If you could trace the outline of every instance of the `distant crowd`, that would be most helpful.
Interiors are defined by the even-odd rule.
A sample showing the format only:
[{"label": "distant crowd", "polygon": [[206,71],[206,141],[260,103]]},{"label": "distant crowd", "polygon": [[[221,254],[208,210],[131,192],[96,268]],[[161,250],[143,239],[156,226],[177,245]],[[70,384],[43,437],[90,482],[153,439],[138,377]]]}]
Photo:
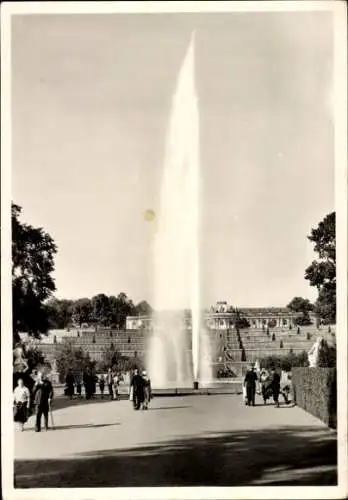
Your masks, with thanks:
[{"label": "distant crowd", "polygon": [[140,406],[147,410],[149,401],[151,397],[151,383],[145,370],[141,373],[136,369],[129,373],[122,373],[109,368],[106,374],[97,375],[89,371],[84,372],[81,377],[76,377],[70,369],[67,375],[65,382],[65,388],[64,393],[72,400],[74,396],[76,387],[76,394],[78,398],[82,398],[82,387],[83,385],[86,399],[93,399],[96,395],[98,385],[101,398],[105,395],[111,400],[120,400],[119,389],[120,383],[125,383],[126,379],[129,379],[129,387],[128,392],[129,398],[134,404],[134,408],[139,410]]},{"label": "distant crowd", "polygon": [[102,398],[104,398],[104,394],[107,390],[108,397],[112,400],[119,400],[119,386],[120,382],[124,381],[124,375],[120,372],[118,372],[109,368],[106,374],[97,375],[90,370],[85,371],[81,374],[76,375],[70,370],[69,370],[65,380],[65,388],[64,392],[71,400],[76,393],[78,398],[82,397],[83,389],[86,399],[90,399],[94,398],[97,392],[97,388],[99,385],[99,390]]},{"label": "distant crowd", "polygon": [[[37,433],[41,431],[42,416],[44,419],[44,427],[47,431],[49,427],[49,414],[53,425],[52,410],[52,402],[54,394],[52,383],[45,372],[39,372],[32,377],[25,380],[19,376],[13,394],[14,422],[19,425],[20,430],[24,431],[24,425],[32,415],[35,415],[35,429]],[[111,400],[119,400],[119,386],[121,382],[125,382],[125,374],[115,371],[109,368],[106,374],[102,374],[98,376],[89,369],[80,376],[75,376],[71,369],[66,376],[64,394],[71,400],[76,393],[78,399],[82,398],[82,388],[84,388],[85,398],[89,400],[95,397],[98,384],[101,398],[104,398],[104,394],[107,390],[107,397]],[[128,398],[132,402],[134,410],[147,410],[152,397],[151,382],[146,371],[139,372],[136,368],[129,375]]]}]

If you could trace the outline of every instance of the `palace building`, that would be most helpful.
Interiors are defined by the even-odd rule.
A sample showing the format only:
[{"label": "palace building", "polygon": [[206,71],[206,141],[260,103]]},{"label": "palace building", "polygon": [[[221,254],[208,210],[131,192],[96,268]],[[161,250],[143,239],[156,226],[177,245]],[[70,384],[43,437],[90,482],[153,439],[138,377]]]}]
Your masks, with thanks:
[{"label": "palace building", "polygon": [[[214,305],[212,305],[209,309],[204,311],[203,320],[206,327],[210,329],[220,329],[218,330],[234,329],[237,315],[247,321],[251,328],[255,329],[264,327],[277,328],[295,326],[296,313],[291,312],[288,308],[243,308],[237,309],[230,305],[225,301],[219,301]],[[152,322],[152,318],[148,316],[128,316],[126,322],[126,330],[146,329],[151,328]],[[190,317],[188,313],[186,320],[188,328],[190,328]]]}]

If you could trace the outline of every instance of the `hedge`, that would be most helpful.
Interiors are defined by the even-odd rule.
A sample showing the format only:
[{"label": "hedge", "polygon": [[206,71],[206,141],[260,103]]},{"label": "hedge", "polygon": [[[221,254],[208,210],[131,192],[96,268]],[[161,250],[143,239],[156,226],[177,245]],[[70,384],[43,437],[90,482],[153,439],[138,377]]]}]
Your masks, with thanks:
[{"label": "hedge", "polygon": [[268,370],[273,367],[277,367],[281,369],[286,371],[290,371],[294,366],[308,366],[308,355],[306,351],[302,351],[304,352],[296,354],[290,352],[283,355],[277,355],[279,356],[271,355],[266,356],[260,359],[260,364],[261,368],[264,368]]},{"label": "hedge", "polygon": [[328,426],[336,429],[337,425],[337,393],[336,372],[336,368],[308,367],[294,367],[292,370],[292,378],[294,394],[294,399],[297,405],[309,413],[318,418]]}]

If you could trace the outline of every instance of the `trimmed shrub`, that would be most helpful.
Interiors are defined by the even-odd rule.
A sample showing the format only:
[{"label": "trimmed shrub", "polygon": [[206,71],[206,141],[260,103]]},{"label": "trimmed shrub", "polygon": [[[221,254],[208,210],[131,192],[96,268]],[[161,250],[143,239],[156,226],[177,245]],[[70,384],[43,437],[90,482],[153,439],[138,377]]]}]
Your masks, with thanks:
[{"label": "trimmed shrub", "polygon": [[294,367],[292,370],[292,378],[294,394],[294,398],[297,405],[309,413],[318,418],[328,426],[336,429],[337,425],[337,395],[336,368],[308,367]]},{"label": "trimmed shrub", "polygon": [[336,347],[331,345],[326,344],[324,348],[319,353],[318,366],[328,368],[336,368],[336,362],[337,356]]},{"label": "trimmed shrub", "polygon": [[290,371],[294,366],[307,367],[308,365],[308,356],[306,351],[301,352],[303,353],[297,354],[292,353],[294,352],[289,352],[289,353],[281,356],[277,356],[271,355],[265,357],[260,360],[260,364],[261,368],[264,368],[268,370],[273,366],[278,367],[285,371]]}]

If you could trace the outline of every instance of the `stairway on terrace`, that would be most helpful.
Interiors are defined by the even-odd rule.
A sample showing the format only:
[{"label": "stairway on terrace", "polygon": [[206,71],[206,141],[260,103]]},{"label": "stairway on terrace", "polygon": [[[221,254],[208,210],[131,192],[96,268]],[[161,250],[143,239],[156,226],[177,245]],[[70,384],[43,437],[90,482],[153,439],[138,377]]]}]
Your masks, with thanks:
[{"label": "stairway on terrace", "polygon": [[282,329],[276,328],[267,330],[265,329],[241,329],[239,333],[240,335],[241,343],[245,353],[245,361],[254,362],[259,359],[269,355],[279,356],[286,355],[291,351],[295,354],[299,354],[304,351],[308,352],[311,348],[318,337],[323,337],[330,344],[335,343],[335,334],[333,331],[323,327],[319,329],[311,325],[304,327],[288,329]]}]

